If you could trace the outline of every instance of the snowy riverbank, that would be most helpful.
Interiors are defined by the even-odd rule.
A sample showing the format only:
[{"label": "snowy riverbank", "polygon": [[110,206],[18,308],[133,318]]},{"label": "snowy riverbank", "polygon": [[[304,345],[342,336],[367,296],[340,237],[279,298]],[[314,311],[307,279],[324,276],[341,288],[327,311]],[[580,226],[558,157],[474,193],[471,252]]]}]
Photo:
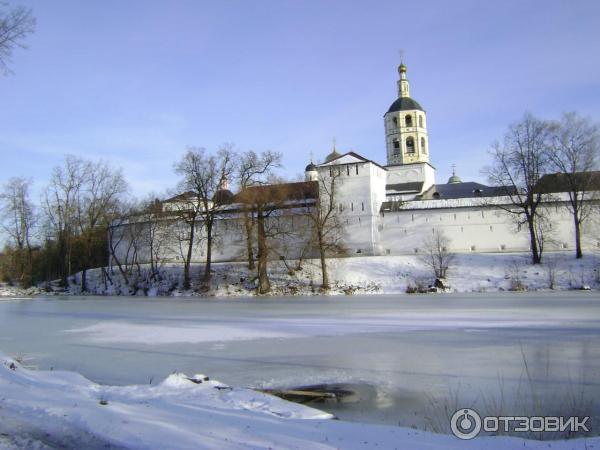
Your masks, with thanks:
[{"label": "snowy riverbank", "polygon": [[41,294],[42,290],[36,287],[23,288],[16,286],[10,286],[6,284],[2,283],[0,286],[0,301],[4,297],[14,298],[17,297],[32,297]]},{"label": "snowy riverbank", "polygon": [[[600,288],[598,272],[600,265],[600,253],[590,253],[577,261],[571,252],[545,253],[543,264],[535,266],[530,264],[529,255],[524,253],[512,254],[461,254],[457,255],[448,273],[447,285],[450,292],[490,292],[506,290],[526,290]],[[433,284],[435,278],[419,256],[403,256],[355,257],[329,260],[330,276],[332,287],[327,293],[333,295],[406,293],[407,289],[424,289]],[[180,289],[183,269],[181,265],[167,265],[161,268],[159,279],[150,279],[148,266],[141,266],[139,273],[134,269],[128,286],[115,268],[106,276],[101,269],[88,270],[88,288],[91,293],[101,295],[158,295],[177,296],[198,295],[199,277],[203,270],[203,264],[196,264],[192,266],[193,288],[187,292]],[[317,260],[307,260],[302,263],[300,270],[288,270],[295,262],[288,262],[287,266],[281,261],[270,262],[270,274],[272,285],[272,296],[324,294],[320,290],[320,268]],[[249,273],[244,263],[218,263],[213,265],[214,274],[208,295],[221,296],[246,296],[255,294],[254,273]],[[79,274],[71,279],[70,293],[79,294]]]},{"label": "snowy riverbank", "polygon": [[600,446],[600,438],[545,442],[506,437],[483,437],[468,441],[462,441],[452,436],[429,433],[400,427],[372,425],[332,420],[329,414],[248,389],[228,386],[200,375],[189,377],[176,372],[157,385],[109,386],[98,385],[73,372],[27,370],[16,361],[0,354],[0,449],[101,448],[116,446],[120,448],[233,449],[262,448],[362,449],[367,448],[391,449],[398,448],[425,449],[548,449],[586,449]]}]

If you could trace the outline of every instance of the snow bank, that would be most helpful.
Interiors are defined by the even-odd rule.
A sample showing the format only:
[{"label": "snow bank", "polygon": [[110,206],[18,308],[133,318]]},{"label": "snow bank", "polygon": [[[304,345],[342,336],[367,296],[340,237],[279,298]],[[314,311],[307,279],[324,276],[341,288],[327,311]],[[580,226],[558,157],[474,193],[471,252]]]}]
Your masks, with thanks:
[{"label": "snow bank", "polygon": [[10,286],[4,283],[0,285],[0,301],[4,297],[9,297],[13,299],[21,297],[22,298],[28,298],[37,295],[43,292],[38,287],[23,288],[15,286]]},{"label": "snow bank", "polygon": [[282,449],[302,448],[319,449],[409,448],[414,449],[485,449],[494,450],[551,448],[557,450],[593,448],[600,445],[600,438],[545,442],[531,441],[506,437],[484,437],[465,442],[451,436],[439,435],[402,428],[333,421],[329,414],[251,390],[227,386],[200,374],[190,377],[183,374],[173,374],[157,386],[103,386],[95,384],[75,373],[52,371],[32,371],[25,369],[15,361],[0,354],[0,448],[100,448],[112,445],[126,448],[221,449],[273,448]]},{"label": "snow bank", "polygon": [[[489,253],[457,254],[448,274],[449,290],[455,292],[480,292],[516,289],[527,290],[553,289],[578,289],[584,287],[599,289],[600,252],[590,253],[577,261],[571,252],[545,253],[543,265],[530,265],[529,255],[522,253]],[[433,284],[434,278],[430,270],[417,255],[356,257],[329,260],[330,279],[334,281],[328,295],[405,293],[409,286],[427,286]],[[181,265],[169,265],[161,268],[160,280],[150,280],[147,267],[142,266],[140,274],[130,277],[134,280],[132,286],[125,286],[117,271],[111,274],[109,282],[100,269],[88,271],[88,286],[91,293],[101,295],[181,295],[190,296],[199,295],[199,277],[205,267],[201,264],[194,264],[191,271],[194,276],[192,291],[180,290],[183,269]],[[300,295],[315,295],[324,294],[320,290],[321,276],[319,262],[315,260],[302,261],[300,270],[288,271],[296,262],[288,262],[288,267],[280,261],[270,261],[270,274],[273,296]],[[222,297],[255,295],[254,273],[249,273],[244,263],[215,263],[211,287],[207,294]],[[70,293],[79,294],[79,275],[73,277]]]}]

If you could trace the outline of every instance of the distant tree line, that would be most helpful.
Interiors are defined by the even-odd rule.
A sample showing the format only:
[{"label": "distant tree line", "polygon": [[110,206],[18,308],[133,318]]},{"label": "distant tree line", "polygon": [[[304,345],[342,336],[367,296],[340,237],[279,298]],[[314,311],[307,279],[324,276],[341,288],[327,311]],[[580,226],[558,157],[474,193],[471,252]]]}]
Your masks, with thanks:
[{"label": "distant tree line", "polygon": [[[250,273],[255,272],[258,293],[270,291],[269,260],[277,259],[285,264],[290,257],[290,242],[306,242],[295,267],[288,266],[289,272],[300,268],[303,257],[318,252],[323,275],[322,287],[328,290],[327,258],[342,254],[341,235],[342,230],[335,206],[336,186],[342,182],[335,176],[309,183],[287,183],[274,173],[281,165],[281,154],[273,152],[236,152],[231,145],[225,145],[213,153],[201,148],[189,148],[173,168],[179,179],[176,198],[167,212],[154,194],[143,200],[132,199],[122,171],[103,161],[91,161],[68,155],[62,165],[55,167],[39,203],[31,199],[32,179],[14,177],[5,182],[0,193],[0,216],[5,244],[0,257],[0,274],[3,281],[27,286],[58,280],[63,287],[74,282],[75,273],[82,292],[87,290],[89,268],[102,268],[105,279],[111,284],[117,273],[134,292],[137,286],[163,277],[164,251],[174,245],[183,265],[182,289],[208,290],[211,279],[214,246],[223,244],[217,223],[224,215],[223,207],[231,203],[233,194],[227,188],[230,182],[237,193],[235,217],[243,236],[247,266]],[[193,258],[201,245],[205,252],[203,268],[196,274],[192,273]],[[293,215],[305,217],[302,226],[298,220],[291,226],[289,200],[310,200],[294,206]],[[194,279],[199,281],[196,286],[191,286]]]}]

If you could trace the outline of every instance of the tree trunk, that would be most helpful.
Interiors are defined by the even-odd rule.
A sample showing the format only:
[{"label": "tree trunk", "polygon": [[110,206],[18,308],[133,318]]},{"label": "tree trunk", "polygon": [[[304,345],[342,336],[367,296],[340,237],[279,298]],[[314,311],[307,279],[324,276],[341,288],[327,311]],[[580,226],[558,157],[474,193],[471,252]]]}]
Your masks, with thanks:
[{"label": "tree trunk", "polygon": [[197,221],[193,220],[190,225],[190,233],[186,259],[184,262],[184,279],[183,288],[186,290],[190,289],[191,285],[190,272],[191,259],[192,257],[196,222]]},{"label": "tree trunk", "polygon": [[248,265],[248,270],[255,270],[255,264],[253,251],[252,238],[252,220],[249,216],[248,213],[244,213],[244,224],[246,236],[246,245]]},{"label": "tree trunk", "polygon": [[270,282],[268,276],[267,266],[268,260],[268,249],[266,241],[266,234],[264,226],[264,218],[260,212],[259,213],[257,219],[258,261],[258,274],[259,282],[258,291],[260,294],[264,294],[270,291]]},{"label": "tree trunk", "polygon": [[527,216],[528,227],[530,236],[530,241],[532,256],[532,264],[541,264],[541,256],[539,253],[538,244],[536,234],[534,216],[530,215],[531,216]]},{"label": "tree trunk", "polygon": [[85,292],[87,289],[87,283],[86,278],[87,270],[85,266],[82,271],[81,280],[81,292]]},{"label": "tree trunk", "polygon": [[573,214],[574,220],[575,233],[576,253],[576,257],[577,259],[582,258],[583,254],[582,252],[581,241],[581,223],[577,214]]},{"label": "tree trunk", "polygon": [[206,288],[208,288],[211,277],[211,272],[212,250],[213,238],[212,234],[212,229],[213,223],[211,218],[206,224],[207,240],[207,248],[206,261],[204,275],[204,283]]},{"label": "tree trunk", "polygon": [[318,241],[320,257],[321,266],[322,274],[322,288],[326,290],[330,288],[328,276],[327,265],[324,244],[323,239],[322,232],[318,231]]},{"label": "tree trunk", "polygon": [[81,291],[83,292],[87,291],[87,270],[91,265],[91,259],[92,259],[91,255],[92,239],[90,235],[86,240],[85,257],[84,266],[82,271],[81,286]]}]

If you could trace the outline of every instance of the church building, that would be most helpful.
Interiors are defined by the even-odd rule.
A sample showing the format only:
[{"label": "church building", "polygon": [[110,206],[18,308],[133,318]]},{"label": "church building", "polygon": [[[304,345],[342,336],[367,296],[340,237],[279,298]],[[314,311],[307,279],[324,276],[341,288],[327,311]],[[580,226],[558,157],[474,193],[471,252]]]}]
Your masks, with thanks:
[{"label": "church building", "polygon": [[[364,157],[354,151],[339,153],[335,147],[320,163],[306,165],[304,182],[249,188],[261,190],[261,195],[274,195],[286,191],[289,198],[280,205],[282,213],[277,215],[279,221],[285,221],[290,232],[278,248],[271,248],[272,259],[316,256],[315,248],[310,249],[310,221],[305,214],[320,200],[322,186],[335,175],[336,184],[335,209],[343,229],[342,242],[349,256],[418,254],[423,252],[425,243],[437,230],[449,239],[448,250],[459,253],[474,252],[529,252],[529,231],[514,220],[516,216],[505,211],[512,206],[504,189],[463,180],[455,173],[444,183],[436,183],[436,170],[430,161],[435,159],[435,149],[429,146],[427,113],[412,96],[406,66],[402,63],[398,69],[397,96],[383,116],[384,120],[386,163],[382,164]],[[174,212],[190,202],[185,193],[159,203],[162,214],[151,216],[143,214],[111,227],[111,245],[115,258],[126,261],[134,254],[138,262],[147,262],[154,257],[163,262],[177,262],[183,259],[181,239],[176,236],[184,228]],[[244,191],[236,194],[224,189],[221,194],[226,195],[215,228],[219,243],[212,253],[213,261],[245,260],[247,246],[241,219],[242,211],[248,211]],[[539,184],[546,186],[547,201],[543,205],[549,218],[545,238],[545,250],[571,250],[574,246],[574,229],[572,217],[565,205],[568,197],[559,183],[552,182],[554,175],[546,175]],[[149,246],[139,242],[134,245],[133,240],[144,234],[152,220],[161,220],[164,224],[160,255],[153,255]],[[587,249],[600,247],[600,236],[583,228],[582,246]],[[204,241],[194,247],[192,262],[205,261]],[[588,227],[593,227],[593,221],[588,221]]]},{"label": "church building", "polygon": [[[510,207],[510,201],[503,193],[503,188],[463,181],[455,173],[443,184],[436,183],[436,170],[429,158],[435,158],[435,150],[429,147],[427,114],[423,107],[412,97],[406,66],[402,63],[398,68],[397,97],[384,115],[386,165],[381,165],[354,152],[340,154],[334,149],[321,164],[306,166],[306,180],[315,180],[335,170],[343,175],[339,191],[339,210],[346,225],[346,244],[351,250],[351,254],[376,255],[419,254],[426,239],[437,230],[444,233],[450,240],[450,250],[457,252],[504,252],[529,251],[529,233],[516,222],[514,216],[504,209]],[[566,194],[557,186],[546,191],[553,196],[544,207],[548,209],[550,218],[546,250],[573,249],[574,231],[571,214],[564,206]],[[583,247],[600,247],[599,238],[584,230]]]}]

